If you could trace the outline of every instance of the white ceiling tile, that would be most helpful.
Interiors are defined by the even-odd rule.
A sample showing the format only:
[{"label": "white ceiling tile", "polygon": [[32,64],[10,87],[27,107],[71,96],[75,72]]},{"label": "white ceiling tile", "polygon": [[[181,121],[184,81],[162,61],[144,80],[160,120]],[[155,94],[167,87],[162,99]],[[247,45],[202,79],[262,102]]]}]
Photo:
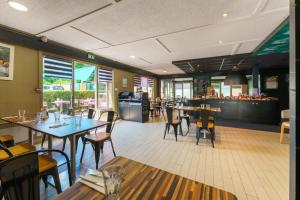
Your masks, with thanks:
[{"label": "white ceiling tile", "polygon": [[36,34],[40,32],[64,23],[68,21],[90,12],[107,4],[111,1],[107,0],[89,0],[88,2],[85,0],[17,0],[28,8],[28,12],[21,12],[16,10],[12,8],[4,1],[0,1],[0,24],[4,25],[20,30],[33,34]]},{"label": "white ceiling tile", "polygon": [[57,29],[55,29],[44,34],[43,35],[48,37],[49,39],[60,43],[87,51],[87,50],[92,49],[101,48],[109,46],[109,45],[79,31],[68,26],[64,26]]},{"label": "white ceiling tile", "polygon": [[255,48],[263,42],[263,40],[253,40],[255,41],[250,41],[241,43],[236,53],[236,54],[240,54],[252,52]]},{"label": "white ceiling tile", "polygon": [[263,9],[262,12],[268,12],[274,10],[285,8],[288,8],[289,6],[289,0],[268,0],[267,3]]}]

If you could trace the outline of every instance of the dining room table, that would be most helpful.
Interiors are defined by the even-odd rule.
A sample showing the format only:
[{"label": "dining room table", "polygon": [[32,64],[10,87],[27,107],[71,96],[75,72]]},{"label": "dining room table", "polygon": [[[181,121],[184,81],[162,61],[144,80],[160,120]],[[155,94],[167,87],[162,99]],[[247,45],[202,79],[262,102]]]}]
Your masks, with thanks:
[{"label": "dining room table", "polygon": [[[119,191],[119,195],[120,199],[124,200],[147,199],[155,199],[159,200],[168,199],[168,200],[175,199],[180,199],[184,200],[189,199],[196,200],[237,200],[237,197],[233,194],[224,190],[198,182],[154,167],[123,157],[116,157],[102,166],[99,170],[104,169],[109,166],[113,165],[117,165],[123,168],[122,179],[123,179]],[[55,197],[54,200],[66,200],[64,199],[72,200],[95,199],[100,200],[105,198],[105,194],[95,189],[90,184],[85,184],[79,181]]]},{"label": "dining room table", "polygon": [[71,169],[72,179],[74,183],[76,179],[76,135],[85,132],[99,128],[104,126],[108,124],[108,122],[104,121],[85,118],[82,118],[80,123],[75,123],[75,117],[68,115],[61,115],[59,121],[55,121],[54,113],[49,113],[49,118],[42,120],[38,119],[36,115],[31,114],[27,114],[23,117],[15,116],[2,117],[1,120],[10,123],[27,128],[28,130],[28,142],[33,145],[33,131],[48,135],[48,148],[51,149],[53,148],[52,138],[70,138],[70,153]]}]

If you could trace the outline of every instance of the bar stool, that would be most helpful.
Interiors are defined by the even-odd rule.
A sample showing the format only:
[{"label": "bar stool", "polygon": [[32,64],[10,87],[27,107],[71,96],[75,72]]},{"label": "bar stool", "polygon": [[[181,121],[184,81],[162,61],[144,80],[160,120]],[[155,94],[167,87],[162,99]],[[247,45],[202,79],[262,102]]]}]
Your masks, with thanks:
[{"label": "bar stool", "polygon": [[281,123],[280,138],[280,143],[282,143],[284,135],[285,129],[289,129],[290,127],[289,117],[290,115],[289,109],[285,110],[282,110],[281,113]]}]

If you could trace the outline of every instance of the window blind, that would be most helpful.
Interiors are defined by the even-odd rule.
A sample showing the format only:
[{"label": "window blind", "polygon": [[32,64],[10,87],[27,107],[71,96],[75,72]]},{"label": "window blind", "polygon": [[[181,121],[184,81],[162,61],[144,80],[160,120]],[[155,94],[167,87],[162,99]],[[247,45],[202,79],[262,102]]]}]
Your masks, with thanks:
[{"label": "window blind", "polygon": [[65,60],[55,58],[46,56],[46,57],[43,58],[43,76],[46,77],[64,78],[68,79],[72,79],[72,62]]},{"label": "window blind", "polygon": [[98,69],[98,78],[99,82],[112,82],[112,72],[111,70],[101,69],[102,68]]}]

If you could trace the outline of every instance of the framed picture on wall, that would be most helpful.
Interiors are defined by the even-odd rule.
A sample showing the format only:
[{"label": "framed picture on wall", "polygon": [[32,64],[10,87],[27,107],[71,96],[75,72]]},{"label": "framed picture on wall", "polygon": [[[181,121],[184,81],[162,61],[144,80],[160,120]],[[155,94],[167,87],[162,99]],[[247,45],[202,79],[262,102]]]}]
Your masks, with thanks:
[{"label": "framed picture on wall", "polygon": [[9,45],[1,43],[0,44],[0,80],[13,80],[13,76],[14,60],[14,46]]},{"label": "framed picture on wall", "polygon": [[122,80],[122,86],[123,88],[127,88],[128,86],[128,79],[125,77],[123,77]]},{"label": "framed picture on wall", "polygon": [[270,77],[266,77],[266,83],[265,81],[266,87],[266,89],[278,89],[278,76],[268,76]]}]

